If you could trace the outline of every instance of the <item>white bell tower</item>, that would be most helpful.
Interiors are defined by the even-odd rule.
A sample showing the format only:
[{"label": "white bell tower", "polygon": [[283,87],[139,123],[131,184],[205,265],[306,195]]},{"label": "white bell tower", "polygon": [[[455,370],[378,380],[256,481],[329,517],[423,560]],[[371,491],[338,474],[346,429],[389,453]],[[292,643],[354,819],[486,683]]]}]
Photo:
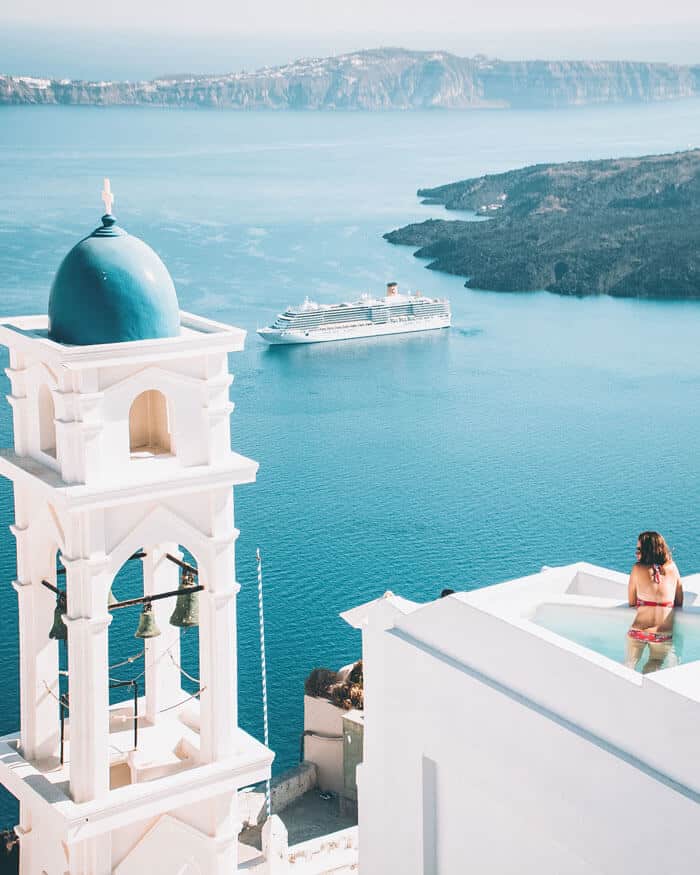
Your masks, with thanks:
[{"label": "white bell tower", "polygon": [[[108,212],[99,228],[68,255],[53,286],[48,316],[9,318],[0,323],[0,342],[9,348],[15,449],[0,450],[0,473],[13,481],[19,617],[21,725],[18,732],[0,740],[0,782],[20,801],[20,870],[23,875],[225,875],[237,871],[237,789],[269,777],[273,753],[237,726],[235,538],[233,486],[255,481],[257,463],[231,451],[228,353],[243,350],[245,331],[178,311],[169,275],[153,251],[118,228]],[[135,553],[143,568],[143,594],[162,634],[145,639],[138,700],[109,706],[110,587],[118,571]],[[194,558],[199,590],[199,675],[195,695],[181,688],[180,631],[168,623],[176,598],[159,596],[179,589],[182,547]],[[60,706],[59,647],[67,647],[66,707]],[[48,634],[62,612],[68,640],[54,641]],[[57,590],[65,594],[57,612]]]}]

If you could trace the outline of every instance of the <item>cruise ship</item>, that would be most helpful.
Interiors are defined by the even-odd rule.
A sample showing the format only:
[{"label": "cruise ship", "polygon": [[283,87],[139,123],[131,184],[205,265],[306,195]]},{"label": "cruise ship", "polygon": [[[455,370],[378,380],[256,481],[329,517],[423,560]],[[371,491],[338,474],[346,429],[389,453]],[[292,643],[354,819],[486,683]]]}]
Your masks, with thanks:
[{"label": "cruise ship", "polygon": [[333,305],[321,305],[306,299],[301,306],[289,308],[277,316],[272,325],[257,331],[261,338],[271,344],[291,344],[323,342],[429,330],[449,327],[451,323],[450,302],[445,299],[429,298],[418,293],[411,295],[400,294],[396,283],[387,283],[387,295],[381,298],[373,298],[368,295],[362,296],[358,301]]}]

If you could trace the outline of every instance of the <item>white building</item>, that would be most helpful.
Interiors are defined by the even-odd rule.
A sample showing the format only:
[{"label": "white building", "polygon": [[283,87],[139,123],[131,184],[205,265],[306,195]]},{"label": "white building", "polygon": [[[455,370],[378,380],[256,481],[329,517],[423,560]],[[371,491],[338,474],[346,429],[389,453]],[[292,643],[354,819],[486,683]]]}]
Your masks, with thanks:
[{"label": "white building", "polygon": [[[235,529],[232,486],[254,481],[258,464],[231,451],[228,353],[242,350],[246,332],[179,311],[171,276],[153,251],[114,225],[108,188],[103,225],[70,252],[59,270],[50,296],[49,315],[2,319],[0,340],[10,351],[11,402],[14,418],[14,447],[0,454],[0,472],[14,483],[19,616],[21,723],[18,732],[0,740],[0,781],[20,801],[20,863],[22,875],[140,875],[148,871],[162,875],[229,874],[237,870],[238,788],[269,777],[273,754],[237,726]],[[143,565],[143,596],[150,598],[178,589],[182,547],[194,557],[200,586],[199,691],[193,698],[181,689],[179,630],[168,623],[176,599],[155,597],[150,607],[162,634],[144,641],[145,694],[138,700],[138,739],[134,735],[134,704],[109,705],[110,586],[120,568],[137,552]],[[62,732],[59,709],[59,647],[67,646],[68,715]],[[61,635],[60,614],[67,627],[67,644],[48,637],[54,620]],[[56,589],[63,590],[67,600],[57,602]]]},{"label": "white building", "polygon": [[700,647],[700,609],[697,597],[700,575],[686,579],[686,601],[673,633],[686,650],[686,662],[644,676],[598,651],[621,653],[634,610],[627,607],[626,575],[581,563],[467,593],[460,593],[422,605],[389,595],[344,613],[343,617],[362,632],[365,690],[364,761],[358,770],[360,861],[361,875],[469,875],[598,875],[692,873],[700,869],[700,758],[698,748],[700,721]]}]

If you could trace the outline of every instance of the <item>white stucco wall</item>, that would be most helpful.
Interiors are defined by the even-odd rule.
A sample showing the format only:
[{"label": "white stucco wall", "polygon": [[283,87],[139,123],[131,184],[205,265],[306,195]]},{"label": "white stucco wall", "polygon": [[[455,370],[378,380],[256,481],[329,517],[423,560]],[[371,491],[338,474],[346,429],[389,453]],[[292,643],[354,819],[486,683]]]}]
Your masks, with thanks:
[{"label": "white stucco wall", "polygon": [[[365,696],[365,759],[358,771],[361,875],[400,872],[404,875],[483,875],[584,875],[622,873],[692,872],[700,865],[697,751],[698,702],[670,693],[669,683],[590,659],[487,613],[485,593],[480,611],[454,597],[388,617],[385,603],[363,629]],[[507,592],[493,594],[507,603]]]},{"label": "white stucco wall", "polygon": [[[471,871],[490,875],[623,872],[687,871],[690,858],[700,859],[696,837],[700,822],[698,805],[596,745],[450,664],[436,659],[388,634],[383,646],[384,673],[391,681],[382,687],[381,714],[368,713],[365,758],[361,771],[360,802],[361,867],[363,875],[382,875],[387,872],[463,875]],[[425,757],[435,762],[437,781],[437,866],[424,859],[424,842],[430,830],[424,806],[433,806],[424,787]],[[650,805],[664,838],[658,841],[638,840]]]},{"label": "white stucco wall", "polygon": [[343,770],[343,718],[347,712],[325,699],[304,695],[304,731],[312,733],[304,737],[304,760],[314,763],[317,769],[317,781],[319,790],[338,794],[342,793],[344,785]]}]

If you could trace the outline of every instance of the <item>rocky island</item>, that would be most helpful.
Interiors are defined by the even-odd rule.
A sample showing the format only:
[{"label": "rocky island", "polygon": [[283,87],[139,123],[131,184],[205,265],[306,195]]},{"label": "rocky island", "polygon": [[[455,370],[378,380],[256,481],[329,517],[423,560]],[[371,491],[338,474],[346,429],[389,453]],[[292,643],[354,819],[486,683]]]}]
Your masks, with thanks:
[{"label": "rocky island", "polygon": [[276,67],[266,67],[253,72],[235,72],[217,75],[179,75],[138,82],[92,81],[0,75],[0,105],[46,104],[51,105],[146,106],[294,110],[383,110],[509,108],[550,108],[594,104],[660,101],[700,96],[700,65],[689,66],[660,63],[576,61],[506,61],[480,56],[467,58],[440,51],[414,51],[398,48],[382,48],[343,54],[335,57],[304,59]]},{"label": "rocky island", "polygon": [[431,260],[426,267],[466,277],[466,287],[507,292],[543,290],[566,295],[608,294],[614,296],[658,298],[700,298],[700,149],[666,155],[558,164],[543,164],[417,191],[427,203],[446,205],[447,209],[471,211],[488,220],[431,220],[407,226],[384,235],[389,242],[419,247],[415,256]]}]

